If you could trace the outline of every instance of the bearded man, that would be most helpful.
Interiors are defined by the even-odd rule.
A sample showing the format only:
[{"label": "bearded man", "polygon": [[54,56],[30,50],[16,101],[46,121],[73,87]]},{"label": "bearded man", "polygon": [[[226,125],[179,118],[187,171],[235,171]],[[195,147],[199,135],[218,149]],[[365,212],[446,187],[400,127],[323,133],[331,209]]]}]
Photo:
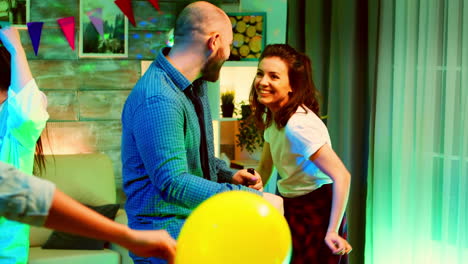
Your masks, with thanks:
[{"label": "bearded man", "polygon": [[[262,195],[275,205],[281,198],[272,194],[262,193],[263,187],[259,173],[251,174],[244,170],[236,171],[227,167],[224,161],[214,157],[213,132],[211,115],[209,110],[206,81],[217,81],[222,64],[228,59],[233,38],[230,20],[223,10],[207,2],[200,1],[192,3],[183,9],[176,22],[174,33],[174,47],[162,49],[155,60],[137,83],[126,101],[122,115],[122,169],[124,189],[127,197],[126,206],[130,227],[136,229],[165,229],[176,239],[185,220],[195,207],[215,194],[232,190],[243,190]],[[164,263],[166,261],[154,258],[141,258],[129,253],[135,263]]]}]

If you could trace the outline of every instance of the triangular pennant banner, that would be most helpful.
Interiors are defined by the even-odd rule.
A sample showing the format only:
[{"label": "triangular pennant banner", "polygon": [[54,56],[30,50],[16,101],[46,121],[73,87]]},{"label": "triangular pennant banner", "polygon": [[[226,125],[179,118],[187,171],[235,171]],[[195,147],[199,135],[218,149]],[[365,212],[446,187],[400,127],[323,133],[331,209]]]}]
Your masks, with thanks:
[{"label": "triangular pennant banner", "polygon": [[130,0],[115,0],[114,2],[121,10],[130,21],[132,24],[132,25],[136,27],[135,19],[134,16]]},{"label": "triangular pennant banner", "polygon": [[161,11],[159,5],[158,0],[147,0],[159,11]]},{"label": "triangular pennant banner", "polygon": [[43,24],[43,22],[30,22],[28,23],[27,24],[28,30],[30,37],[34,50],[36,56],[37,56],[40,43],[41,35]]},{"label": "triangular pennant banner", "polygon": [[102,16],[102,8],[97,8],[90,11],[86,12],[87,15],[99,34],[104,39],[103,23]]},{"label": "triangular pennant banner", "polygon": [[56,19],[61,28],[72,50],[75,50],[75,18],[73,17],[68,17],[64,18]]}]

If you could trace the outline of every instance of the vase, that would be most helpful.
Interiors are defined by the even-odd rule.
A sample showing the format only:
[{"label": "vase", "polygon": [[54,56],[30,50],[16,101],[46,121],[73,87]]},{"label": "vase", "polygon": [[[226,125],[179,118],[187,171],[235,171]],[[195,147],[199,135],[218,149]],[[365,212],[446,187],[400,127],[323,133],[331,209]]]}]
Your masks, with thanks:
[{"label": "vase", "polygon": [[228,104],[230,105],[221,105],[222,112],[222,116],[225,117],[232,117],[233,115],[234,109],[234,105],[232,104]]}]

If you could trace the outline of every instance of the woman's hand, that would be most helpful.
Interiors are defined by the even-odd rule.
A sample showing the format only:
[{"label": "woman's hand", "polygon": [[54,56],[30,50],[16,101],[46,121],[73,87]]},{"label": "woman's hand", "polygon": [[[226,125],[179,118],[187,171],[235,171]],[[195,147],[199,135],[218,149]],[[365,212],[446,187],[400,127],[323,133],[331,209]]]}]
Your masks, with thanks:
[{"label": "woman's hand", "polygon": [[22,47],[19,33],[17,29],[15,27],[7,26],[8,27],[1,28],[0,31],[0,39],[3,44],[8,51],[12,56],[16,54],[19,50],[22,50]]},{"label": "woman's hand", "polygon": [[328,231],[325,237],[325,242],[332,252],[337,255],[342,255],[349,254],[352,250],[352,248],[350,244],[336,232],[334,231]]}]

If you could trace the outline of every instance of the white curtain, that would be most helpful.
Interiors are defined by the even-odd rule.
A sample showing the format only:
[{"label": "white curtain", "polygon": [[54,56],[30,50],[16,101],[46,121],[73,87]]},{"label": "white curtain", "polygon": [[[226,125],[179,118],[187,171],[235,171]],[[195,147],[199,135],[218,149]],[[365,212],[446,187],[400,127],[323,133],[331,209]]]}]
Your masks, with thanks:
[{"label": "white curtain", "polygon": [[390,263],[442,263],[447,264],[468,263],[468,0],[385,0],[380,2],[379,11],[375,80],[375,89],[368,176],[368,194],[367,198],[365,263],[385,264]]}]

